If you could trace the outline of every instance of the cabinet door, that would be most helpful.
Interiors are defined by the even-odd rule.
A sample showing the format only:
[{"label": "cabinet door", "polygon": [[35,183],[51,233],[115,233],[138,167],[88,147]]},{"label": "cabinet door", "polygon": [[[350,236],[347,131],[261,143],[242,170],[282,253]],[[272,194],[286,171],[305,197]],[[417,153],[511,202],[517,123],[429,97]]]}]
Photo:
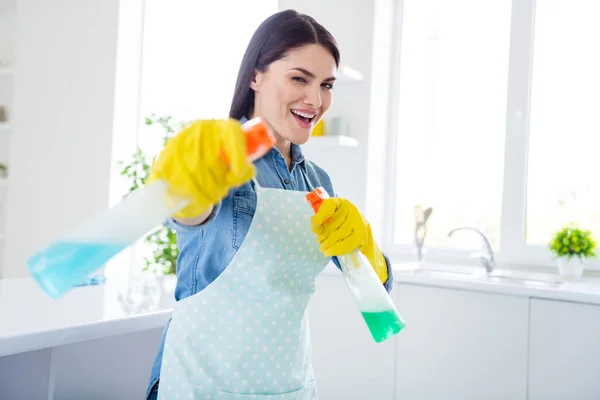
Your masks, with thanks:
[{"label": "cabinet door", "polygon": [[529,400],[546,399],[600,399],[600,370],[598,366],[600,359],[600,306],[545,300],[531,299],[531,312],[530,341]]},{"label": "cabinet door", "polygon": [[406,321],[407,327],[397,336],[397,361],[396,400],[424,399],[503,399],[526,399],[527,388],[528,298],[522,297],[402,284],[397,284],[394,292],[398,309]]},{"label": "cabinet door", "polygon": [[394,337],[381,343],[374,342],[342,277],[334,277],[321,275],[317,280],[316,292],[309,306],[309,315],[312,343],[312,359],[318,388],[319,400],[392,400],[394,387]]}]

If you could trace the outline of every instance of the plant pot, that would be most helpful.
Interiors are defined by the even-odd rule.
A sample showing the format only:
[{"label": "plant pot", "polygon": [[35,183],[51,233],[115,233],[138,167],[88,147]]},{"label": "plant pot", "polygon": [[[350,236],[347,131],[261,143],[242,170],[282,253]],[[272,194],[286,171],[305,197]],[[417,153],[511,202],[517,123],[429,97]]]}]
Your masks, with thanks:
[{"label": "plant pot", "polygon": [[557,260],[557,264],[560,276],[568,280],[573,280],[581,278],[584,269],[584,265],[582,260],[578,256],[574,256],[570,258],[564,257],[559,257]]}]

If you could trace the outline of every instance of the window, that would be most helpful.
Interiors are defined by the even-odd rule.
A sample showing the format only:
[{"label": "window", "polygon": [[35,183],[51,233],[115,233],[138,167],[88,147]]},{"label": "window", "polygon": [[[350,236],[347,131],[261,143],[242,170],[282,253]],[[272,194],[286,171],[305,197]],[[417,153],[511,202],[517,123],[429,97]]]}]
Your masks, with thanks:
[{"label": "window", "polygon": [[549,235],[562,225],[574,221],[600,235],[600,178],[597,159],[600,148],[600,59],[600,25],[596,22],[600,16],[600,3],[596,0],[537,1],[533,63],[527,200],[527,244],[537,245],[547,243]]},{"label": "window", "polygon": [[[207,1],[181,0],[174,1],[146,0],[145,13],[140,112],[142,119],[152,114],[159,116],[171,116],[174,122],[200,118],[222,118],[227,117],[241,60],[252,35],[260,23],[270,15],[278,11],[277,0],[254,2],[242,0]],[[160,151],[162,132],[157,128],[141,125],[139,143],[141,148],[152,154]]]},{"label": "window", "polygon": [[492,0],[460,0],[453,2],[441,0],[404,0],[398,118],[396,196],[394,243],[411,244],[414,220],[412,207],[417,204],[435,208],[429,223],[427,242],[430,247],[471,246],[474,235],[458,235],[450,241],[446,234],[452,229],[462,225],[478,226],[484,230],[495,247],[499,245],[503,173],[504,142],[511,6],[509,2]]},{"label": "window", "polygon": [[405,257],[413,245],[414,205],[432,206],[434,210],[429,222],[426,244],[431,258],[461,255],[481,247],[480,239],[470,232],[448,238],[448,230],[466,225],[478,228],[488,236],[500,261],[542,264],[550,263],[550,252],[545,248],[552,234],[564,224],[574,221],[600,239],[600,181],[594,157],[600,147],[600,120],[597,112],[600,108],[600,29],[596,22],[600,14],[600,4],[594,0],[556,1],[514,0],[460,0],[453,2],[438,0],[400,0],[402,32],[397,48],[400,53],[399,84],[392,112],[397,114],[395,145],[391,149],[395,162],[393,211],[394,219],[386,248],[392,256]]},{"label": "window", "polygon": [[[150,116],[163,117],[169,116],[174,124],[200,118],[226,118],[228,114],[240,64],[246,48],[255,30],[264,19],[278,11],[278,0],[251,2],[243,0],[204,1],[188,0],[144,0],[143,15],[143,34],[139,31],[134,51],[142,47],[141,68],[132,73],[133,78],[140,78],[139,91],[139,116],[141,121]],[[128,273],[138,274],[144,265],[144,256],[153,259],[153,247],[142,240],[122,253],[121,261],[112,262],[111,272],[117,275]],[[145,153],[147,162],[162,149],[165,130],[158,124],[148,126],[141,122],[137,131],[137,146]],[[115,181],[115,203],[121,199],[121,179]],[[131,161],[130,153],[119,158],[127,163]],[[131,272],[119,267],[124,263],[131,264]],[[129,181],[122,187],[127,190],[130,186]],[[122,79],[128,82],[133,79],[128,76]],[[140,9],[138,18],[142,19]]]}]

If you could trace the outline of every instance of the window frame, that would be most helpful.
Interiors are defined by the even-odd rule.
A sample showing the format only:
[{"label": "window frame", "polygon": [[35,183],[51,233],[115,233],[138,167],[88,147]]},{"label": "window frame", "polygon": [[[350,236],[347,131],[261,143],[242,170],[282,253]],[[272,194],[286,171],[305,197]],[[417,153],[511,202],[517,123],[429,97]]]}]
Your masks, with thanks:
[{"label": "window frame", "polygon": [[[509,62],[506,110],[503,188],[502,194],[500,244],[498,250],[494,252],[497,263],[503,266],[518,267],[555,268],[556,263],[550,251],[545,245],[526,245],[528,155],[529,151],[529,131],[535,24],[536,0],[512,0],[509,51]],[[396,182],[397,133],[398,129],[396,118],[399,101],[402,48],[403,0],[395,0],[394,29],[390,83],[392,88],[389,95],[387,151],[386,164],[386,182]],[[415,246],[411,244],[394,244],[394,233],[396,187],[394,183],[385,191],[384,202],[385,215],[391,216],[384,219],[382,246],[393,262],[416,262]],[[471,250],[439,248],[426,248],[425,261],[436,263],[465,264],[478,264],[479,260],[469,257],[471,253],[480,251],[480,248]],[[585,261],[586,269],[600,271],[600,260],[592,258]]]}]

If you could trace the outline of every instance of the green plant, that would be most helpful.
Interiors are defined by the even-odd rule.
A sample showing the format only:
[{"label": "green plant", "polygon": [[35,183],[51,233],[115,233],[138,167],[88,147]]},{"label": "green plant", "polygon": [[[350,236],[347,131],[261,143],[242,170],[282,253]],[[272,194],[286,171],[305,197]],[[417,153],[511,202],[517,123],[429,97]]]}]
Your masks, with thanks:
[{"label": "green plant", "polygon": [[572,224],[562,228],[557,232],[554,235],[548,245],[552,252],[558,257],[566,257],[570,259],[574,256],[580,257],[580,259],[597,256],[594,251],[596,247],[596,243],[591,236],[591,232],[587,230],[582,230]]},{"label": "green plant", "polygon": [[[176,262],[179,252],[176,241],[176,235],[174,231],[165,225],[161,225],[153,230],[144,238],[144,242],[151,246],[152,254],[152,258],[144,257],[145,264],[144,271],[151,270],[155,272],[160,271],[164,274],[174,274],[176,269]],[[119,166],[122,167],[121,175],[126,177],[129,181],[130,185],[125,197],[145,184],[155,157],[150,158],[138,147],[132,157],[131,163],[127,164],[119,161]],[[164,130],[163,141],[163,145],[175,133],[191,123],[191,121],[173,123],[170,116],[158,117],[151,113],[151,116],[145,118],[145,124],[149,126],[155,124],[159,125]]]}]

